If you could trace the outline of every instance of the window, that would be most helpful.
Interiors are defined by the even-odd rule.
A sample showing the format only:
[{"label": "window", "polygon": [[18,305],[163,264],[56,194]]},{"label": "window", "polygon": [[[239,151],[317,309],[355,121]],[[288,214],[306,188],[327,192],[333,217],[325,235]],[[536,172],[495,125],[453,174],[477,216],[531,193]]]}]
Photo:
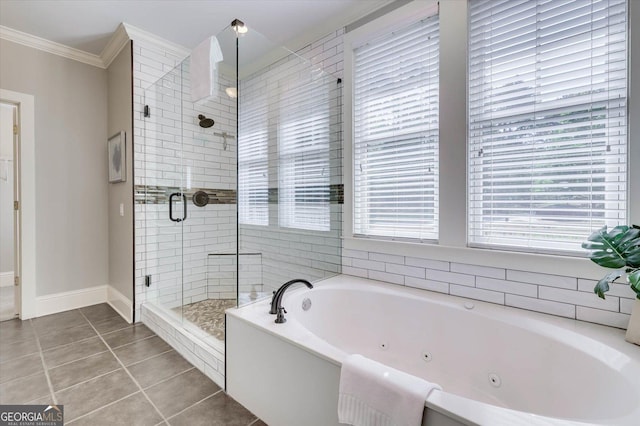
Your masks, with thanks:
[{"label": "window", "polygon": [[469,242],[477,246],[503,246],[530,251],[577,251],[590,232],[604,225],[615,225],[626,221],[626,156],[627,150],[626,117],[627,101],[626,0],[580,0],[568,2],[541,0],[511,1],[471,0],[470,5],[469,57]]},{"label": "window", "polygon": [[405,239],[436,240],[438,236],[438,183],[439,21],[437,14],[384,35],[354,49],[354,235]]},{"label": "window", "polygon": [[291,83],[280,100],[279,153],[279,220],[280,226],[299,229],[326,231],[330,230],[330,148],[331,126],[330,95],[336,84],[336,80],[326,75],[316,76],[312,74]]},{"label": "window", "polygon": [[249,101],[243,102],[239,109],[239,129],[238,160],[238,207],[239,223],[247,225],[268,225],[268,115],[266,95],[255,94],[251,93]]}]

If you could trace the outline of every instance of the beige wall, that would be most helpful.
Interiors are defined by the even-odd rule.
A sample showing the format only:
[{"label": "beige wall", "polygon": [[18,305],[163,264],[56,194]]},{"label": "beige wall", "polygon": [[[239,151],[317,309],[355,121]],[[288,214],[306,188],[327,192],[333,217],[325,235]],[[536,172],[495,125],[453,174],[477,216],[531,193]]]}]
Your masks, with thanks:
[{"label": "beige wall", "polygon": [[40,296],[108,284],[108,193],[106,143],[107,135],[107,72],[108,71],[0,39],[0,88],[33,95],[35,99],[35,156],[37,209],[36,214],[36,232],[37,280],[36,295]]},{"label": "beige wall", "polygon": [[[124,129],[126,135],[126,181],[109,185],[108,192],[109,250],[109,284],[133,303],[133,265],[134,261],[133,248],[133,150],[132,97],[132,68],[131,41],[122,50],[107,70],[108,82],[108,113],[107,126],[109,137]],[[124,215],[120,216],[120,207],[122,203],[124,210]]]}]

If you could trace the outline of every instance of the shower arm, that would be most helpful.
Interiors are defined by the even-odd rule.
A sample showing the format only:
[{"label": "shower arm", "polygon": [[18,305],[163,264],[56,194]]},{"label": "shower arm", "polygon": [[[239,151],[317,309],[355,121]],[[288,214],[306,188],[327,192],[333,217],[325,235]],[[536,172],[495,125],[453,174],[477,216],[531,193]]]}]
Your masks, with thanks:
[{"label": "shower arm", "polygon": [[223,138],[223,150],[227,151],[227,140],[228,138],[234,140],[235,140],[235,136],[230,134],[226,132],[214,132],[213,134],[214,136],[218,136]]}]

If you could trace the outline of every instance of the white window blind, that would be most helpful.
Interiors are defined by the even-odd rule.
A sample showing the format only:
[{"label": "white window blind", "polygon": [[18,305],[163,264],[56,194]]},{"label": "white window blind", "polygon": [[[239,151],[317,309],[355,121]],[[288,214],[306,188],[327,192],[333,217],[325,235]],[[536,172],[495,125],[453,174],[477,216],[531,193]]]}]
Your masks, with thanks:
[{"label": "white window blind", "polygon": [[238,198],[237,203],[238,207],[239,223],[255,225],[268,225],[268,112],[266,96],[258,93],[252,93],[249,99],[241,98],[243,101],[239,108],[238,167]]},{"label": "white window blind", "polygon": [[627,93],[627,5],[625,0],[587,0],[565,1],[537,0],[470,0],[469,62],[469,240],[472,245],[506,246],[529,251],[577,251],[590,232],[604,225],[616,225],[626,221]]},{"label": "white window blind", "polygon": [[439,75],[439,19],[435,15],[392,32],[354,49],[354,234],[361,235],[403,239],[436,240],[438,236],[438,203]]},{"label": "white window blind", "polygon": [[280,101],[279,148],[279,226],[301,229],[325,231],[330,230],[330,141],[331,133],[330,94],[337,84],[335,78],[324,75],[314,77],[310,75],[301,80],[290,84]]}]

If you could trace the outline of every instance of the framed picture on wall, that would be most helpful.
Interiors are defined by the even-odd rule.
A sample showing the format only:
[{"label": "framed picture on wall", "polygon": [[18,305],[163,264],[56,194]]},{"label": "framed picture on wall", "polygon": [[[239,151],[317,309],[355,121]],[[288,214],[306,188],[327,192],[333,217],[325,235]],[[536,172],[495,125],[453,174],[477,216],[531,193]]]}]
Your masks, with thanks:
[{"label": "framed picture on wall", "polygon": [[108,139],[109,175],[109,182],[112,183],[122,182],[126,181],[126,135],[124,131],[121,131]]}]

